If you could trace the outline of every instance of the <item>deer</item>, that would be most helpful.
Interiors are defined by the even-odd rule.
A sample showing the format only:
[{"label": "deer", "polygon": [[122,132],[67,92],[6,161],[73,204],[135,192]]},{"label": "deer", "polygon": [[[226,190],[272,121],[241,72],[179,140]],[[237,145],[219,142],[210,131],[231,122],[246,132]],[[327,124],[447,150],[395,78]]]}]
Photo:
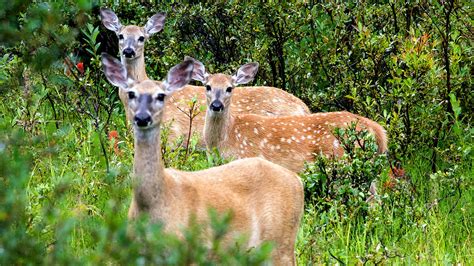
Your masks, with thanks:
[{"label": "deer", "polygon": [[[382,153],[387,150],[387,136],[383,127],[370,119],[346,111],[340,112],[317,113],[306,115],[298,115],[271,117],[252,114],[236,114],[231,112],[233,90],[237,85],[246,84],[252,81],[258,69],[259,64],[254,62],[242,65],[233,76],[220,73],[216,74],[208,74],[202,62],[187,56],[185,60],[194,61],[193,79],[201,82],[205,85],[206,93],[207,108],[203,135],[205,143],[208,149],[216,149],[225,158],[237,158],[260,157],[281,165],[295,172],[303,171],[305,162],[314,160],[315,156],[320,155],[339,157],[345,152],[338,139],[332,133],[335,128],[345,128],[356,122],[356,130],[366,129],[374,136],[378,146],[378,152]],[[272,100],[272,95],[267,95],[268,100]]]},{"label": "deer", "polygon": [[120,61],[109,55],[104,53],[102,57],[103,70],[108,81],[122,91],[128,98],[126,107],[131,115],[129,121],[133,127],[134,141],[133,177],[134,182],[132,200],[128,214],[128,219],[133,220],[142,214],[148,214],[152,222],[162,223],[165,231],[180,235],[182,228],[188,226],[192,220],[204,223],[209,222],[208,209],[213,209],[220,213],[230,210],[233,215],[230,225],[230,229],[224,240],[224,245],[231,245],[238,235],[247,236],[247,248],[255,247],[268,240],[275,244],[271,259],[275,265],[295,265],[295,257],[294,250],[297,233],[303,210],[304,199],[302,182],[296,174],[285,168],[261,158],[247,158],[234,161],[224,165],[194,172],[187,172],[164,168],[161,151],[160,132],[167,98],[184,86],[192,79],[193,61],[186,60],[171,68],[164,81],[145,80],[141,81],[134,81],[127,78],[126,68]]},{"label": "deer", "polygon": [[[151,17],[143,28],[135,25],[122,26],[118,17],[112,10],[105,8],[101,8],[100,13],[103,25],[108,29],[115,32],[119,39],[119,48],[121,52],[121,61],[125,65],[130,78],[134,80],[141,81],[148,78],[145,68],[144,51],[144,44],[152,34],[161,31],[164,25],[165,17],[165,13],[158,13]],[[238,88],[234,91],[234,104],[238,107],[233,111],[238,114],[245,113],[252,113],[267,116],[298,115],[309,114],[309,109],[303,101],[293,95],[278,88],[263,86],[258,87]],[[171,102],[165,106],[165,110],[164,121],[170,124],[170,138],[175,139],[180,136],[186,137],[189,135],[190,119],[186,113],[189,108],[188,103],[190,99],[195,98],[197,106],[206,106],[206,98],[203,92],[204,87],[188,85],[167,99]],[[191,128],[193,129],[191,133],[202,133],[204,126],[205,112],[198,112],[192,122]],[[121,101],[126,105],[127,95],[119,94]],[[270,95],[272,100],[266,99]]]},{"label": "deer", "polygon": [[[145,68],[144,45],[151,35],[161,31],[164,26],[166,15],[165,13],[159,12],[154,15],[149,19],[144,27],[133,25],[129,25],[123,26],[118,17],[111,9],[105,8],[100,8],[100,14],[101,20],[104,27],[116,33],[118,39],[121,62],[127,68],[127,78],[138,81],[147,80],[148,78]],[[119,97],[125,105],[127,101],[127,96],[123,92],[119,91]],[[130,114],[127,113],[127,119]]]}]

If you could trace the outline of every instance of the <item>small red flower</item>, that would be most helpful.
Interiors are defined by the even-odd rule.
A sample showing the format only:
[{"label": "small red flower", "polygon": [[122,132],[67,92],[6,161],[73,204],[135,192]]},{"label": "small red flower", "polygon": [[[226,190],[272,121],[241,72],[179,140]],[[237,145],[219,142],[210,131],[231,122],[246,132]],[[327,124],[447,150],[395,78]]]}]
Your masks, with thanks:
[{"label": "small red flower", "polygon": [[76,65],[76,66],[79,71],[81,75],[84,74],[84,67],[83,62],[78,62]]},{"label": "small red flower", "polygon": [[406,171],[402,168],[394,167],[390,169],[389,176],[393,179],[402,179],[406,177],[405,172]]},{"label": "small red flower", "polygon": [[113,130],[108,133],[108,139],[112,142],[113,146],[114,153],[119,156],[121,155],[121,152],[118,146],[119,136],[118,132],[114,130]]},{"label": "small red flower", "polygon": [[118,139],[119,136],[117,131],[115,130],[113,130],[109,132],[108,136],[109,140]]}]

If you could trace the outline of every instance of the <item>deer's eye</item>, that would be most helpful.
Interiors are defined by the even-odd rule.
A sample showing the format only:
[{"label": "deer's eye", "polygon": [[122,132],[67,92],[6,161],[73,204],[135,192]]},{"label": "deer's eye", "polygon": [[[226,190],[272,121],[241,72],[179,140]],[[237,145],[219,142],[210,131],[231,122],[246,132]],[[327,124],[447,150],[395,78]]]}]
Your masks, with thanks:
[{"label": "deer's eye", "polygon": [[119,34],[118,38],[120,39],[118,40],[123,40],[124,38],[125,37],[121,34]]},{"label": "deer's eye", "polygon": [[207,91],[211,91],[211,86],[207,85],[206,84],[206,89]]},{"label": "deer's eye", "polygon": [[131,91],[130,91],[126,94],[128,94],[128,98],[131,100],[136,98],[136,96],[135,92]]},{"label": "deer's eye", "polygon": [[157,95],[156,98],[158,101],[164,101],[166,94],[162,93],[161,93]]},{"label": "deer's eye", "polygon": [[139,42],[144,42],[144,36],[140,36],[138,39]]},{"label": "deer's eye", "polygon": [[233,89],[232,87],[228,87],[226,90],[226,92],[231,93]]}]

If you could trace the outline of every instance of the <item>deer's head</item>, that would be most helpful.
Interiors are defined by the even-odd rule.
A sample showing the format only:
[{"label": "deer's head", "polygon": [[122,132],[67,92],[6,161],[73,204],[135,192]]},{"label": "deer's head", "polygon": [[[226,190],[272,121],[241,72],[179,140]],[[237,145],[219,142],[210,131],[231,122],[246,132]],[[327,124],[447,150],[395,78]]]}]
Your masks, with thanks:
[{"label": "deer's head", "polygon": [[126,69],[119,60],[103,52],[102,57],[102,62],[105,74],[109,82],[127,94],[128,100],[125,108],[131,115],[129,118],[135,129],[143,131],[155,128],[161,123],[165,101],[166,97],[190,82],[193,69],[193,62],[188,59],[170,69],[168,73],[165,81],[146,80],[138,82],[127,79],[127,74]]},{"label": "deer's head", "polygon": [[208,112],[212,115],[220,115],[229,108],[233,90],[237,85],[249,83],[253,80],[258,70],[259,64],[255,62],[242,65],[238,70],[236,74],[232,76],[224,74],[208,74],[203,64],[199,61],[190,57],[185,57],[185,60],[193,61],[194,67],[192,79],[202,82],[206,89],[206,98],[208,106]]},{"label": "deer's head", "polygon": [[105,8],[101,8],[100,13],[102,24],[108,29],[115,32],[119,40],[119,48],[120,52],[126,59],[131,60],[144,55],[144,45],[146,40],[153,34],[161,31],[164,25],[166,14],[164,13],[158,13],[150,18],[144,27],[132,25],[123,26],[120,22],[118,17],[112,10]]}]

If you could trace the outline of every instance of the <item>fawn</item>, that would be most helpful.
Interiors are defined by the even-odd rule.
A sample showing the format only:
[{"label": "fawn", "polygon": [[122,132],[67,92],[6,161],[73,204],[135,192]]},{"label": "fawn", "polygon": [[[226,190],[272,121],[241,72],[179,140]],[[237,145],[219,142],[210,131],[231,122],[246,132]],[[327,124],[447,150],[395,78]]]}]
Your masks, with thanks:
[{"label": "fawn", "polygon": [[225,165],[195,172],[186,172],[164,168],[161,156],[160,139],[160,126],[163,122],[163,112],[167,103],[166,98],[190,81],[194,62],[187,60],[171,68],[165,81],[161,82],[152,80],[134,81],[127,79],[126,68],[116,59],[104,53],[102,59],[105,74],[110,83],[119,88],[128,98],[126,107],[130,114],[129,121],[132,125],[134,134],[134,183],[132,203],[129,209],[129,220],[143,213],[149,214],[152,221],[163,223],[165,231],[179,234],[183,226],[188,226],[192,216],[199,222],[208,222],[208,208],[213,208],[219,212],[231,210],[233,217],[230,226],[230,233],[225,237],[226,244],[231,244],[237,234],[248,235],[247,247],[254,247],[265,241],[271,241],[277,244],[271,256],[275,265],[295,265],[294,245],[303,209],[303,188],[299,177],[294,173],[278,165],[260,158],[248,158],[235,161]]},{"label": "fawn", "polygon": [[[379,124],[367,118],[347,112],[334,112],[295,116],[268,117],[251,114],[243,114],[237,115],[231,112],[233,90],[235,86],[252,81],[258,68],[258,63],[251,63],[241,66],[235,75],[231,76],[223,74],[208,74],[202,63],[189,57],[185,59],[194,61],[193,79],[202,82],[206,88],[207,108],[204,132],[204,138],[206,145],[209,149],[216,148],[225,157],[243,158],[250,157],[261,157],[281,165],[295,172],[303,170],[304,162],[313,160],[315,155],[322,154],[329,156],[341,156],[344,152],[338,140],[332,133],[333,129],[337,127],[345,128],[355,121],[357,130],[366,129],[374,135],[378,145],[378,149],[380,153],[387,151],[387,139],[385,131]],[[266,95],[265,97],[272,101],[271,96]]]},{"label": "fawn", "polygon": [[[121,52],[121,61],[126,67],[129,78],[137,81],[141,81],[148,78],[145,70],[144,49],[144,44],[151,34],[161,31],[164,25],[165,17],[165,13],[157,13],[149,19],[145,27],[141,27],[133,25],[122,26],[117,16],[112,10],[105,8],[101,8],[100,12],[103,25],[108,29],[114,31],[117,35],[119,39],[119,48]],[[234,91],[234,104],[238,107],[233,111],[237,114],[246,113],[251,113],[268,116],[295,115],[310,114],[309,108],[298,98],[280,89],[272,87],[250,87],[248,88],[239,88]],[[187,136],[189,127],[190,119],[185,113],[189,108],[188,103],[191,98],[196,97],[198,106],[206,106],[206,100],[202,87],[189,85],[166,99],[171,102],[165,106],[164,122],[171,123],[170,134],[171,139],[181,136]],[[199,112],[193,120],[192,126],[193,132],[203,132],[205,116],[204,112]],[[120,91],[119,96],[124,105],[127,105],[127,97]],[[268,100],[269,95],[272,100]],[[127,118],[131,115],[127,113]]]}]

